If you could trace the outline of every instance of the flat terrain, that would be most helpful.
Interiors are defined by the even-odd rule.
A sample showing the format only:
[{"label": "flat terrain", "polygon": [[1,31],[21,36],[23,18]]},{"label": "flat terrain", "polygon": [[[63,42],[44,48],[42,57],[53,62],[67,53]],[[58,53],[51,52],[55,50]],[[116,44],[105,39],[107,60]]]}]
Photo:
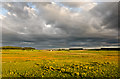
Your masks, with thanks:
[{"label": "flat terrain", "polygon": [[118,73],[118,60],[119,54],[118,56],[118,51],[91,51],[87,50],[83,51],[78,50],[62,51],[56,51],[38,50],[32,50],[34,51],[28,50],[2,50],[2,76],[5,77],[62,77],[84,77],[120,77]]}]

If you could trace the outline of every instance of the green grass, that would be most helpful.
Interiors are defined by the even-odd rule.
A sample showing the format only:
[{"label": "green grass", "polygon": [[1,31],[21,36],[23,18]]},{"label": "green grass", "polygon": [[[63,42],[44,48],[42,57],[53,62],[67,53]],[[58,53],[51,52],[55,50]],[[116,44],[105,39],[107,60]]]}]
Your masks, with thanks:
[{"label": "green grass", "polygon": [[20,50],[3,50],[2,53],[2,76],[5,77],[78,77],[76,78],[83,77],[120,77],[119,73],[118,72],[118,51],[80,51],[76,50],[72,51],[55,51],[37,50],[32,51]]}]

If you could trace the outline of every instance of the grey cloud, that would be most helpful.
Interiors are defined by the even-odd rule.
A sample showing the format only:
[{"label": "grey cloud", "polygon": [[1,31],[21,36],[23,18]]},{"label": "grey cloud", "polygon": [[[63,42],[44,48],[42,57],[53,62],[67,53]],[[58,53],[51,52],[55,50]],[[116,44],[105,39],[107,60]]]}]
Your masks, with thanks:
[{"label": "grey cloud", "polygon": [[82,6],[83,5],[88,3],[86,2],[62,2],[60,3],[64,5],[72,8],[73,6],[73,8]]},{"label": "grey cloud", "polygon": [[115,29],[118,30],[118,2],[108,2],[106,3],[99,3],[98,6],[97,6],[91,10],[91,12],[94,16],[99,17],[102,21],[101,26],[105,26],[105,28]]},{"label": "grey cloud", "polygon": [[[3,4],[3,8],[7,9],[11,14],[11,15],[8,14],[6,15],[7,17],[3,19],[3,45],[12,45],[12,44],[20,46],[31,46],[39,48],[47,48],[64,47],[81,46],[85,47],[96,46],[101,46],[117,44],[117,39],[116,41],[118,31],[116,30],[115,30],[117,26],[117,22],[116,22],[118,15],[116,12],[117,7],[117,3],[103,3],[99,4],[93,8],[89,11],[73,12],[70,11],[68,7],[67,10],[65,6],[60,6],[56,4],[48,3],[32,3],[36,8],[35,10],[31,7],[25,2],[26,3],[8,3],[13,6],[11,7],[7,6],[7,2]],[[72,7],[84,6],[84,3],[61,3],[64,5]],[[13,17],[13,13],[17,15]],[[102,26],[107,26],[104,28],[102,28]]]}]

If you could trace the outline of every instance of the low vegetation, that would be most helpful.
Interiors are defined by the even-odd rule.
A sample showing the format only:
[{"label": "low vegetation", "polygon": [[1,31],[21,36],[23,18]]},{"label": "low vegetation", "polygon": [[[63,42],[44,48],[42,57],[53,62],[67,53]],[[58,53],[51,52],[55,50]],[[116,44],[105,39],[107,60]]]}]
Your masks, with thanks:
[{"label": "low vegetation", "polygon": [[56,51],[38,50],[29,51],[27,50],[3,50],[2,53],[2,76],[5,77],[46,77],[57,77],[61,78],[65,77],[69,78],[73,77],[77,78],[84,77],[108,77],[113,78],[120,77],[119,73],[118,64],[118,60],[119,52],[117,51],[95,51],[89,50],[91,51],[85,50],[78,50],[60,51]]}]

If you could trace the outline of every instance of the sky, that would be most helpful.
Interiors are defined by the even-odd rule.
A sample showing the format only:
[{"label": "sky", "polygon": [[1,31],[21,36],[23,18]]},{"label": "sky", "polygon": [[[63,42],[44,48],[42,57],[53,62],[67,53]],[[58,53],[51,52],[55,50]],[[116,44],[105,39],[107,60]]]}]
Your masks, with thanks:
[{"label": "sky", "polygon": [[118,37],[119,39],[118,32],[119,31],[118,24],[118,3],[116,2],[65,2],[3,2],[1,6],[0,17],[1,22],[2,20],[2,26],[0,26],[2,29],[2,45],[5,46],[11,46],[34,47],[40,49],[55,48],[59,48],[80,47],[99,47],[118,46]]}]

